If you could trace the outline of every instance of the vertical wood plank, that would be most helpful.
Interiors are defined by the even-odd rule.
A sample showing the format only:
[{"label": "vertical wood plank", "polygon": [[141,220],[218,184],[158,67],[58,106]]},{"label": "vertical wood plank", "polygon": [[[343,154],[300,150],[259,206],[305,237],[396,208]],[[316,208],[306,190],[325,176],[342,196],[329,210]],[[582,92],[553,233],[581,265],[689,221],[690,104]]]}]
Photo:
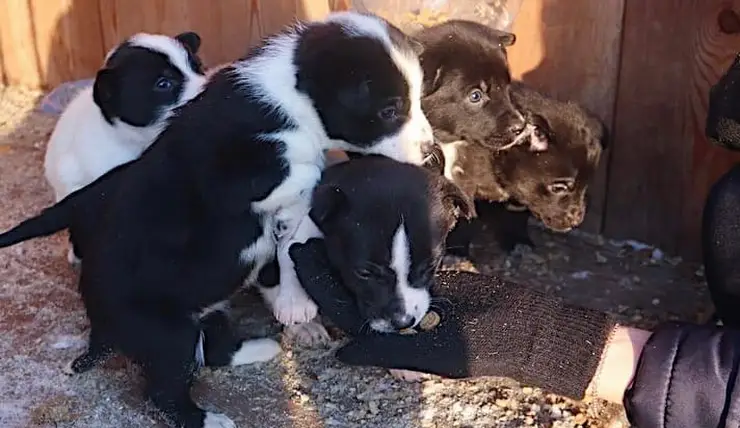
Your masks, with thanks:
[{"label": "vertical wood plank", "polygon": [[33,20],[34,34],[39,63],[44,87],[50,88],[66,81],[93,76],[102,62],[104,54],[97,0],[28,0],[31,16]]},{"label": "vertical wood plank", "polygon": [[328,0],[329,4],[329,9],[332,11],[342,11],[349,10],[351,7],[351,0]]},{"label": "vertical wood plank", "polygon": [[[705,189],[722,169],[722,163],[704,159],[714,153],[724,157],[729,155],[709,148],[703,136],[708,90],[729,60],[730,51],[740,48],[736,38],[725,38],[718,35],[717,14],[722,7],[737,7],[737,1],[678,0],[654,2],[628,0],[625,13],[625,29],[617,106],[615,140],[610,174],[609,197],[605,228],[607,235],[635,238],[660,246],[671,253],[686,245],[698,249],[699,215]],[[702,148],[695,152],[695,142]]]},{"label": "vertical wood plank", "polygon": [[27,0],[5,0],[0,8],[0,46],[3,53],[3,61],[5,68],[6,80],[8,84],[35,87],[40,87],[42,80],[42,73],[39,66],[34,37],[33,22],[31,18],[30,9]]},{"label": "vertical wood plank", "polygon": [[[624,9],[624,0],[571,0],[567,1],[547,0],[525,0],[512,29],[518,40],[510,49],[510,60],[513,77],[521,80],[539,90],[556,98],[578,102],[602,119],[608,127],[612,128],[616,95],[621,42],[622,20]],[[609,150],[601,160],[600,166],[589,188],[589,204],[586,218],[582,228],[592,232],[601,232],[607,196],[607,173]]]},{"label": "vertical wood plank", "polygon": [[[695,17],[696,27],[692,45],[693,49],[692,61],[689,69],[690,79],[687,117],[693,132],[689,134],[692,139],[690,174],[686,192],[678,251],[689,259],[700,260],[700,221],[705,200],[709,190],[719,177],[740,160],[740,154],[717,147],[708,142],[703,131],[707,112],[709,89],[725,71],[740,49],[740,6],[740,1],[730,1],[714,2],[710,5],[703,5],[703,12]],[[721,25],[722,17],[734,21],[734,25]]]}]

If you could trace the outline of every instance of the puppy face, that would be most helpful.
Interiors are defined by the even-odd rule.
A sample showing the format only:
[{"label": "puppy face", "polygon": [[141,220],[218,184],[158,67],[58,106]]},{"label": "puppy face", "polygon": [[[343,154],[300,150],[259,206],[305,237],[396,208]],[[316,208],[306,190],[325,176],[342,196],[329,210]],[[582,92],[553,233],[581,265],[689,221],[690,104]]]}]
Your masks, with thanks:
[{"label": "puppy face", "polygon": [[513,34],[495,30],[483,25],[466,21],[449,21],[443,24],[425,29],[416,36],[424,47],[421,60],[425,78],[424,96],[422,102],[423,109],[434,129],[435,135],[442,143],[463,140],[496,149],[511,141],[525,128],[524,118],[517,111],[510,100],[509,87],[511,80],[505,48],[514,44],[516,38]]},{"label": "puppy face", "polygon": [[571,230],[583,221],[586,208],[586,191],[590,180],[597,167],[606,139],[606,129],[600,121],[573,103],[565,103],[544,97],[532,90],[520,87],[515,89],[513,98],[519,108],[537,124],[540,133],[534,133],[528,138],[541,138],[547,141],[545,150],[532,150],[534,143],[524,142],[498,154],[494,161],[497,179],[512,199],[524,205],[550,229],[563,232]]},{"label": "puppy face", "polygon": [[132,37],[111,51],[107,56],[105,66],[97,73],[93,91],[93,98],[107,121],[114,126],[116,120],[134,127],[146,127],[159,124],[168,117],[174,109],[191,99],[199,92],[206,79],[201,62],[196,54],[200,46],[200,38],[196,33],[188,32],[172,38],[162,35],[140,33]]},{"label": "puppy face", "polygon": [[430,307],[429,289],[433,286],[434,273],[443,252],[444,240],[459,215],[468,216],[473,208],[457,187],[442,177],[417,166],[397,162],[382,156],[364,156],[328,168],[314,193],[311,217],[323,233],[330,259],[348,288],[355,296],[359,311],[367,320],[372,329],[382,332],[391,332],[417,325]]},{"label": "puppy face", "polygon": [[[309,97],[318,113],[327,134],[339,149],[367,154],[381,154],[400,161],[420,163],[424,156],[424,150],[430,147],[433,141],[432,129],[421,109],[422,74],[417,55],[419,45],[387,22],[374,16],[351,13],[334,13],[324,22],[311,25],[304,29],[295,52],[295,66],[297,78],[297,89]],[[327,62],[326,58],[337,58],[341,60]]]},{"label": "puppy face", "polygon": [[740,150],[740,54],[738,54],[730,67],[710,90],[708,112],[705,128],[706,135],[712,143],[734,150]]}]

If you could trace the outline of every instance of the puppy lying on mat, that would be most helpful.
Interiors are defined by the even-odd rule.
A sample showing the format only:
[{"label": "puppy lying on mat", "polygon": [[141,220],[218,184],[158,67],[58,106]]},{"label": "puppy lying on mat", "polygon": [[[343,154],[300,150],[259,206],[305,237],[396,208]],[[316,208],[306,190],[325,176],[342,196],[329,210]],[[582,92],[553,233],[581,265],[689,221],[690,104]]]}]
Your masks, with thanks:
[{"label": "puppy lying on mat", "polygon": [[[357,309],[358,303],[333,270],[322,239],[313,238],[302,244],[294,244],[289,250],[301,282],[322,313],[354,338],[337,352],[338,359],[350,365],[364,365],[424,372],[454,378],[481,376],[505,376],[542,387],[556,393],[576,398],[581,398],[597,368],[599,357],[614,323],[605,313],[563,304],[548,295],[484,275],[461,272],[443,272],[436,275],[436,296],[430,310],[416,328],[396,334],[384,334],[361,328],[367,322]],[[568,324],[568,329],[555,328]]]}]

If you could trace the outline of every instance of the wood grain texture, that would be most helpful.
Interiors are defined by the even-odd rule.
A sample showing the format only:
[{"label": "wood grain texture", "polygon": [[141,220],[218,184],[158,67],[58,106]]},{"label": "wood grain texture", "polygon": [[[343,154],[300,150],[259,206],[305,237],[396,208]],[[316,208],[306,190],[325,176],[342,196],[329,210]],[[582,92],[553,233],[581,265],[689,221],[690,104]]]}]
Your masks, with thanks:
[{"label": "wood grain texture", "polygon": [[100,17],[97,0],[28,0],[32,20],[33,19],[34,35],[40,70],[42,74],[41,79],[44,87],[51,88],[63,82],[92,76],[102,63],[104,52],[103,42],[100,36]]},{"label": "wood grain texture", "polygon": [[722,72],[734,50],[740,47],[735,37],[724,37],[719,34],[717,16],[722,7],[738,7],[739,2],[722,0],[680,0],[653,2],[628,0],[625,12],[624,35],[617,106],[615,139],[609,178],[609,197],[604,231],[610,236],[634,238],[660,246],[666,251],[675,253],[688,248],[697,253],[701,207],[707,186],[726,168],[729,154],[710,148],[703,135],[709,87]]},{"label": "wood grain texture", "polygon": [[695,18],[692,59],[689,70],[690,82],[685,121],[690,124],[691,131],[691,152],[690,177],[687,184],[683,215],[677,248],[681,254],[691,259],[700,260],[700,221],[705,200],[709,190],[719,177],[740,160],[740,154],[713,145],[706,140],[704,128],[707,111],[709,89],[726,70],[740,49],[740,27],[735,25],[721,25],[722,18],[727,17],[736,24],[740,23],[740,1],[711,2],[703,5]]},{"label": "wood grain texture", "polygon": [[172,36],[183,31],[197,31],[203,39],[201,54],[206,65],[210,66],[233,60],[244,55],[250,46],[258,42],[265,35],[279,30],[296,19],[311,19],[320,18],[330,11],[328,0],[220,0],[216,2],[209,0],[4,0],[0,12],[0,83],[49,88],[66,81],[93,76],[102,63],[105,53],[128,37],[139,32],[162,33]]},{"label": "wood grain texture", "polygon": [[[575,101],[591,111],[604,121],[608,128],[612,128],[617,85],[624,0],[570,0],[566,1],[548,0],[525,0],[512,29],[518,39],[510,49],[510,60],[513,77],[521,80],[535,88],[559,99]],[[601,232],[607,194],[607,172],[610,154],[607,150],[589,189],[589,204],[586,218],[581,228],[593,232]]]},{"label": "wood grain texture", "polygon": [[43,74],[40,69],[38,56],[35,43],[35,33],[29,5],[27,0],[5,0],[0,8],[0,47],[3,53],[4,74],[8,84],[32,87],[37,87],[41,86]]},{"label": "wood grain texture", "polygon": [[328,0],[330,10],[333,11],[342,11],[349,10],[351,7],[351,0]]}]

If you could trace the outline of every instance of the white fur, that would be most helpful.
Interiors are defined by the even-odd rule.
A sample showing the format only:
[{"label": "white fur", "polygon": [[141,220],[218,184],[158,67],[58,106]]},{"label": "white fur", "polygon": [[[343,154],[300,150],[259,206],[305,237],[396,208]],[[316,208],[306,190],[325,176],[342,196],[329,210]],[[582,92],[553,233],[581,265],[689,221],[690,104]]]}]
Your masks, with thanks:
[{"label": "white fur", "polygon": [[454,182],[454,175],[457,173],[462,173],[464,172],[460,166],[456,165],[460,147],[468,144],[465,141],[461,140],[448,143],[440,143],[439,145],[443,153],[445,160],[444,177]]},{"label": "white fur", "polygon": [[145,128],[137,128],[118,121],[114,127],[106,122],[100,110],[93,100],[92,87],[84,89],[75,97],[62,114],[51,136],[44,161],[45,175],[55,193],[57,202],[71,193],[87,185],[114,167],[137,158],[156,137],[161,130],[161,123]]},{"label": "white fur", "polygon": [[211,412],[206,412],[203,424],[203,428],[237,428],[236,424],[229,418],[223,414]]},{"label": "white fur", "polygon": [[396,291],[404,309],[404,314],[412,316],[415,320],[413,327],[417,326],[428,310],[430,305],[430,294],[428,289],[411,287],[408,280],[411,262],[411,251],[404,223],[402,221],[393,237],[391,255],[391,269],[395,272],[397,281],[396,286]]},{"label": "white fur", "polygon": [[264,362],[271,360],[281,352],[281,347],[277,342],[271,339],[262,338],[260,339],[253,339],[244,341],[238,351],[233,354],[230,365],[235,366]]},{"label": "white fur", "polygon": [[[433,141],[432,128],[421,108],[421,100],[423,80],[423,73],[416,55],[412,52],[400,51],[391,41],[386,22],[373,16],[361,15],[350,12],[338,12],[328,16],[325,21],[341,23],[347,31],[358,36],[369,36],[380,40],[386,47],[393,61],[406,80],[409,87],[409,92],[408,96],[411,102],[409,114],[409,119],[397,135],[388,136],[366,150],[367,153],[381,154],[402,162],[420,164],[424,161],[420,144]],[[348,149],[347,144],[337,148]]]},{"label": "white fur", "polygon": [[[242,85],[281,114],[293,125],[292,129],[262,136],[266,144],[282,140],[286,148],[282,158],[290,167],[289,176],[263,200],[253,203],[253,209],[267,218],[273,216],[280,219],[272,223],[266,220],[263,226],[266,234],[280,224],[277,255],[280,266],[280,284],[278,290],[263,291],[263,295],[273,308],[273,313],[280,322],[287,325],[308,322],[316,316],[317,308],[300,285],[288,252],[289,246],[295,242],[294,236],[307,216],[310,206],[311,192],[319,180],[325,164],[324,151],[334,149],[350,149],[350,143],[330,139],[311,100],[304,94],[296,90],[295,48],[305,27],[298,23],[293,30],[267,40],[260,55],[234,64],[232,71]],[[396,134],[382,139],[365,152],[385,155],[401,161],[422,163],[421,143],[432,140],[431,127],[421,110],[420,102],[422,79],[422,72],[417,57],[410,53],[402,53],[391,43],[386,22],[378,18],[349,12],[340,12],[327,15],[326,22],[340,22],[349,35],[376,37],[386,46],[389,54],[409,83],[409,96],[412,103],[410,121]],[[253,251],[242,251],[242,260],[247,261],[247,255],[254,257]]]},{"label": "white fur", "polygon": [[[187,77],[178,103],[163,111],[158,121],[148,127],[134,127],[115,119],[113,126],[106,122],[100,110],[93,100],[93,89],[89,87],[81,90],[61,115],[48,144],[44,165],[46,178],[54,190],[57,201],[90,183],[114,167],[137,158],[156,138],[163,129],[174,108],[190,100],[201,91],[206,78],[192,71],[188,64],[186,51],[176,40],[163,35],[140,33],[129,38],[130,43],[164,54]],[[107,54],[106,59],[114,52],[115,48]]]}]

